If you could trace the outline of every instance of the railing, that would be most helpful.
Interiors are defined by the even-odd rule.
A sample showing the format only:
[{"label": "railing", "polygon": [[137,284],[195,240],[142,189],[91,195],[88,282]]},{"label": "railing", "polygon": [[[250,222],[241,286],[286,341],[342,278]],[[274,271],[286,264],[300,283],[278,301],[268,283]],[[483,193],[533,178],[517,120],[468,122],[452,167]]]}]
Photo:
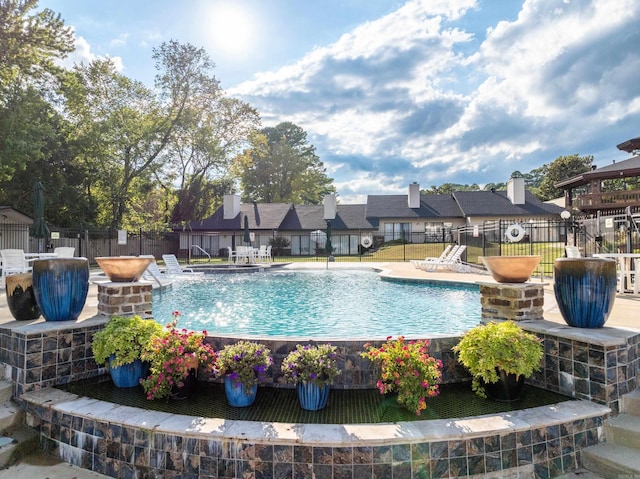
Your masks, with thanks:
[{"label": "railing", "polygon": [[194,244],[190,247],[193,249],[195,249],[208,257],[208,260],[210,263],[211,259],[211,255],[204,249],[198,245]]},{"label": "railing", "polygon": [[572,204],[574,207],[585,210],[594,210],[606,208],[619,208],[629,206],[635,207],[640,206],[640,190],[627,190],[623,191],[617,191],[578,195],[573,199]]}]

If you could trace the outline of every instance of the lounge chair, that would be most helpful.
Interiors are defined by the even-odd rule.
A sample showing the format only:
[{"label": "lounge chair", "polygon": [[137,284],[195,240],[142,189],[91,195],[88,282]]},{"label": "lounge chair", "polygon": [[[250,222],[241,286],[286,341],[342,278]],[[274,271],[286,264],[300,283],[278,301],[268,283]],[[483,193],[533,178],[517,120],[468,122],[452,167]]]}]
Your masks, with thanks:
[{"label": "lounge chair", "polygon": [[566,257],[569,258],[581,258],[582,256],[580,249],[576,246],[571,246],[567,245],[566,247],[565,245]]},{"label": "lounge chair", "polygon": [[163,276],[166,276],[164,272],[160,269],[157,263],[154,258],[154,261],[149,264],[147,268],[143,274],[143,278],[147,280],[155,280],[160,282]]},{"label": "lounge chair", "polygon": [[466,249],[466,245],[461,245],[452,253],[450,253],[446,259],[442,261],[434,261],[425,263],[425,271],[430,271],[428,272],[436,271],[440,268],[447,270],[450,270],[458,272],[467,272],[470,270],[469,266],[463,263],[461,257]]},{"label": "lounge chair", "polygon": [[202,272],[198,273],[194,272],[192,268],[183,268],[179,263],[175,255],[171,254],[163,254],[162,257],[165,263],[166,267],[166,274],[172,275],[189,274],[203,274]]},{"label": "lounge chair", "polygon": [[439,257],[427,257],[423,260],[411,260],[411,263],[418,269],[424,270],[426,266],[425,263],[429,263],[435,261],[444,261],[451,252],[452,248],[456,249],[460,246],[456,245],[449,244],[443,251]]},{"label": "lounge chair", "polygon": [[54,253],[57,257],[61,258],[65,258],[74,257],[75,249],[75,247],[57,247],[54,249]]},{"label": "lounge chair", "polygon": [[2,260],[2,269],[1,282],[0,286],[4,288],[6,276],[10,274],[27,273],[33,271],[26,258],[24,251],[20,249],[5,249],[0,251],[0,256]]}]

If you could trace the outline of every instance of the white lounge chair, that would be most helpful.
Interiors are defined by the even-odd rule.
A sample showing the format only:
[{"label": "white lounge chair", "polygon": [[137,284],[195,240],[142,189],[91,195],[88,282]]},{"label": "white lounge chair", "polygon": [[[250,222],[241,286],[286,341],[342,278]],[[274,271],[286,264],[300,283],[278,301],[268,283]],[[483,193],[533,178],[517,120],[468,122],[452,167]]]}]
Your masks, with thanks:
[{"label": "white lounge chair", "polygon": [[462,255],[466,249],[466,245],[461,245],[452,253],[450,253],[446,259],[442,261],[436,261],[425,263],[426,266],[425,271],[436,271],[440,268],[448,270],[452,270],[458,272],[469,272],[469,266],[464,264],[461,259]]},{"label": "white lounge chair", "polygon": [[75,247],[57,247],[54,249],[54,253],[57,257],[62,258],[74,257],[75,249]]},{"label": "white lounge chair", "polygon": [[11,274],[26,273],[31,272],[32,268],[26,259],[24,251],[20,249],[5,249],[0,251],[0,257],[2,260],[2,269],[1,282],[0,286],[4,288],[6,276]]},{"label": "white lounge chair", "polygon": [[566,247],[565,245],[566,257],[569,258],[581,258],[582,256],[580,249],[576,246],[571,246],[567,245]]},{"label": "white lounge chair", "polygon": [[411,263],[418,269],[424,270],[426,266],[425,263],[430,263],[436,261],[444,261],[451,252],[452,248],[456,249],[460,246],[456,245],[449,244],[443,251],[439,257],[427,257],[423,260],[411,260]]},{"label": "white lounge chair", "polygon": [[163,254],[162,257],[165,263],[166,269],[166,274],[172,275],[189,274],[203,274],[202,272],[198,273],[194,272],[192,268],[185,268],[180,265],[175,255],[171,254]]}]

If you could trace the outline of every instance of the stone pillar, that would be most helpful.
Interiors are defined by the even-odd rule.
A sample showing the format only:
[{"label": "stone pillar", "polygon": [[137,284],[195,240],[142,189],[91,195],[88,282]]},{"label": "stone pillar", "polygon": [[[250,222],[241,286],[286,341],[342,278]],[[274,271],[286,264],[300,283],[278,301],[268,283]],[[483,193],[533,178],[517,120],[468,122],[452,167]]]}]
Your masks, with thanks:
[{"label": "stone pillar", "polygon": [[145,317],[152,315],[152,286],[150,282],[109,282],[98,284],[98,312],[107,316],[122,315],[128,316],[136,314]]},{"label": "stone pillar", "polygon": [[481,321],[485,323],[494,320],[511,320],[515,321],[530,320],[543,320],[544,292],[542,283],[511,283],[483,282],[479,283],[481,296]]}]

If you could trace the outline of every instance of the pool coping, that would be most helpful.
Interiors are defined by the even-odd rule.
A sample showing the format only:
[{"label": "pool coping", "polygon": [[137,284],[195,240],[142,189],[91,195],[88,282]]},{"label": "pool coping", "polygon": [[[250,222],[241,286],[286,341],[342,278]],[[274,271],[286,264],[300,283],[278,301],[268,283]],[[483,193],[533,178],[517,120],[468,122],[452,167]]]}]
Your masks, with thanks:
[{"label": "pool coping", "polygon": [[383,445],[466,439],[546,427],[588,418],[608,416],[611,412],[609,407],[584,400],[571,400],[549,405],[502,413],[451,419],[422,420],[373,424],[315,424],[233,420],[221,418],[209,418],[146,410],[81,396],[54,388],[46,388],[25,393],[19,398],[30,407],[38,406],[72,416],[86,418],[163,433],[179,435],[215,437],[223,439],[262,443],[275,441],[279,443],[337,447],[344,446],[353,447],[358,442],[364,442],[368,445]]}]

